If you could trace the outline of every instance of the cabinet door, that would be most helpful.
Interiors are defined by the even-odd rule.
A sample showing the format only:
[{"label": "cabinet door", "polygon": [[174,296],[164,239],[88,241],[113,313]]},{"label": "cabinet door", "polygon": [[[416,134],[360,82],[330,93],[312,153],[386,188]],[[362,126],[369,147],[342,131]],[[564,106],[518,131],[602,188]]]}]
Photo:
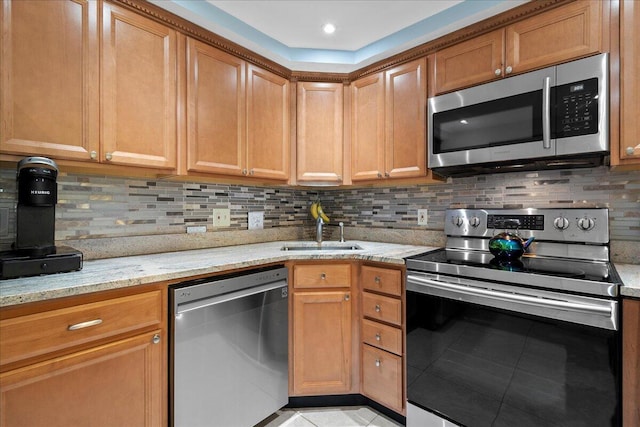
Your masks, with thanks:
[{"label": "cabinet door", "polygon": [[351,310],[350,291],[324,291],[320,292],[296,292],[293,296],[293,395],[317,395],[347,393],[351,388],[351,366],[352,362],[351,345]]},{"label": "cabinet door", "polygon": [[98,98],[98,50],[97,1],[17,1],[3,0],[0,10],[2,26],[0,34],[0,99],[1,130],[0,152],[27,155],[42,155],[63,159],[88,160],[97,155],[99,141]]},{"label": "cabinet door", "polygon": [[426,175],[426,57],[415,61],[401,65],[385,72],[385,87],[386,91],[385,102],[386,109],[385,120],[386,139],[385,144],[385,176],[392,178],[420,177]]},{"label": "cabinet door", "polygon": [[343,166],[343,84],[335,83],[300,82],[297,86],[297,181],[342,182]]},{"label": "cabinet door", "polygon": [[599,0],[574,2],[511,25],[506,28],[506,68],[511,67],[512,72],[521,72],[549,65],[566,61],[601,51],[603,31],[602,24],[602,8],[609,5]]},{"label": "cabinet door", "polygon": [[177,84],[176,80],[177,44],[177,33],[159,23],[105,1],[103,9],[102,70],[102,159],[117,164],[170,169],[176,169],[177,137],[176,125],[177,109]]},{"label": "cabinet door", "polygon": [[503,73],[504,43],[504,29],[499,29],[441,50],[435,53],[435,78],[436,84],[435,93],[438,94],[485,82],[502,77]]},{"label": "cabinet door", "polygon": [[627,160],[637,160],[633,163],[640,163],[640,125],[638,121],[640,114],[640,84],[638,80],[640,75],[640,3],[633,0],[625,0],[620,3],[621,15],[620,58],[621,62],[621,88],[620,92],[621,104],[621,123],[620,158]]},{"label": "cabinet door", "polygon": [[1,427],[64,426],[155,426],[166,425],[164,398],[166,394],[166,366],[163,362],[166,346],[159,343],[154,343],[154,335],[161,334],[159,330],[45,362],[0,374],[0,423]]},{"label": "cabinet door", "polygon": [[281,180],[288,180],[289,176],[290,158],[289,97],[289,82],[283,78],[249,64],[247,74],[247,165],[249,176]]},{"label": "cabinet door", "polygon": [[245,164],[245,62],[237,57],[230,55],[201,42],[188,38],[187,43],[187,65],[188,69],[187,102],[187,118],[188,170],[229,175],[242,175]]},{"label": "cabinet door", "polygon": [[351,85],[352,93],[352,109],[351,170],[351,177],[353,181],[368,180],[382,178],[384,167],[384,142],[385,137],[384,130],[384,81],[383,72],[354,81]]}]

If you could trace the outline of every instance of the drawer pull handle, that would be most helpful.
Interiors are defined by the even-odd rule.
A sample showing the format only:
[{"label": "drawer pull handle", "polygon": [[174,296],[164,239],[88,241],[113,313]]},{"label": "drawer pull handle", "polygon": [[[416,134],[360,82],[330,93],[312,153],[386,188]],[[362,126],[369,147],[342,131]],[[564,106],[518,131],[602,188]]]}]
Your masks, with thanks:
[{"label": "drawer pull handle", "polygon": [[379,285],[381,282],[381,277],[379,276],[375,276],[374,281],[375,283]]},{"label": "drawer pull handle", "polygon": [[98,325],[102,323],[102,319],[98,318],[90,321],[81,322],[76,324],[70,325],[67,327],[68,331],[72,331],[81,329]]},{"label": "drawer pull handle", "polygon": [[323,281],[324,280],[326,279],[326,275],[325,273],[321,273],[320,277]]},{"label": "drawer pull handle", "polygon": [[380,341],[381,340],[381,336],[380,333],[376,333],[375,337],[376,341]]},{"label": "drawer pull handle", "polygon": [[381,366],[381,362],[380,359],[376,359],[375,361],[375,365],[376,367],[380,367]]},{"label": "drawer pull handle", "polygon": [[378,304],[376,304],[375,307],[375,311],[379,313],[381,310],[381,306]]}]

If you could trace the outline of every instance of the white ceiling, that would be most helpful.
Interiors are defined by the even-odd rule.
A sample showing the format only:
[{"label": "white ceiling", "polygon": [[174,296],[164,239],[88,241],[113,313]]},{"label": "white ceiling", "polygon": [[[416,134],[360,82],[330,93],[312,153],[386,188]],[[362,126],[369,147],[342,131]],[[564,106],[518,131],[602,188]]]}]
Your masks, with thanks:
[{"label": "white ceiling", "polygon": [[[274,61],[290,69],[299,71],[350,72],[379,60],[429,41],[473,23],[517,6],[530,0],[349,0],[148,0],[153,3]],[[330,20],[338,28],[332,36],[322,34],[321,26]]]}]

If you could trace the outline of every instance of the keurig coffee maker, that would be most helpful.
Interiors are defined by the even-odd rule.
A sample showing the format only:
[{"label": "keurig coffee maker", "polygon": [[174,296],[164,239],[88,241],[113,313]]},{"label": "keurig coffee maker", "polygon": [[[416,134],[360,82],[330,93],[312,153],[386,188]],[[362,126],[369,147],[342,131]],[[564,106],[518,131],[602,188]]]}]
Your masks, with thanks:
[{"label": "keurig coffee maker", "polygon": [[58,169],[56,164],[53,160],[43,157],[27,157],[18,162],[17,173],[18,199],[16,217],[16,240],[11,251],[0,253],[0,279],[64,272],[82,269],[82,253],[71,248],[55,246],[55,206],[57,202],[57,181]]}]

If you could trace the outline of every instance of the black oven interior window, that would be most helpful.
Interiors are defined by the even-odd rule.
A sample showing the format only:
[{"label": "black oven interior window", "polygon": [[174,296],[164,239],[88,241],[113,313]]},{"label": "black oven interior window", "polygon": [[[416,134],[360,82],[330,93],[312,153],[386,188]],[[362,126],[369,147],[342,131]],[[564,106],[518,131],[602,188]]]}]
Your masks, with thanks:
[{"label": "black oven interior window", "polygon": [[604,426],[619,425],[617,408],[619,345],[614,332],[536,317],[532,317],[470,304],[412,293],[407,305],[407,376],[409,400],[438,415],[469,427],[496,426]]},{"label": "black oven interior window", "polygon": [[435,153],[441,153],[542,140],[542,90],[530,92],[500,99],[433,114],[433,140]]}]

